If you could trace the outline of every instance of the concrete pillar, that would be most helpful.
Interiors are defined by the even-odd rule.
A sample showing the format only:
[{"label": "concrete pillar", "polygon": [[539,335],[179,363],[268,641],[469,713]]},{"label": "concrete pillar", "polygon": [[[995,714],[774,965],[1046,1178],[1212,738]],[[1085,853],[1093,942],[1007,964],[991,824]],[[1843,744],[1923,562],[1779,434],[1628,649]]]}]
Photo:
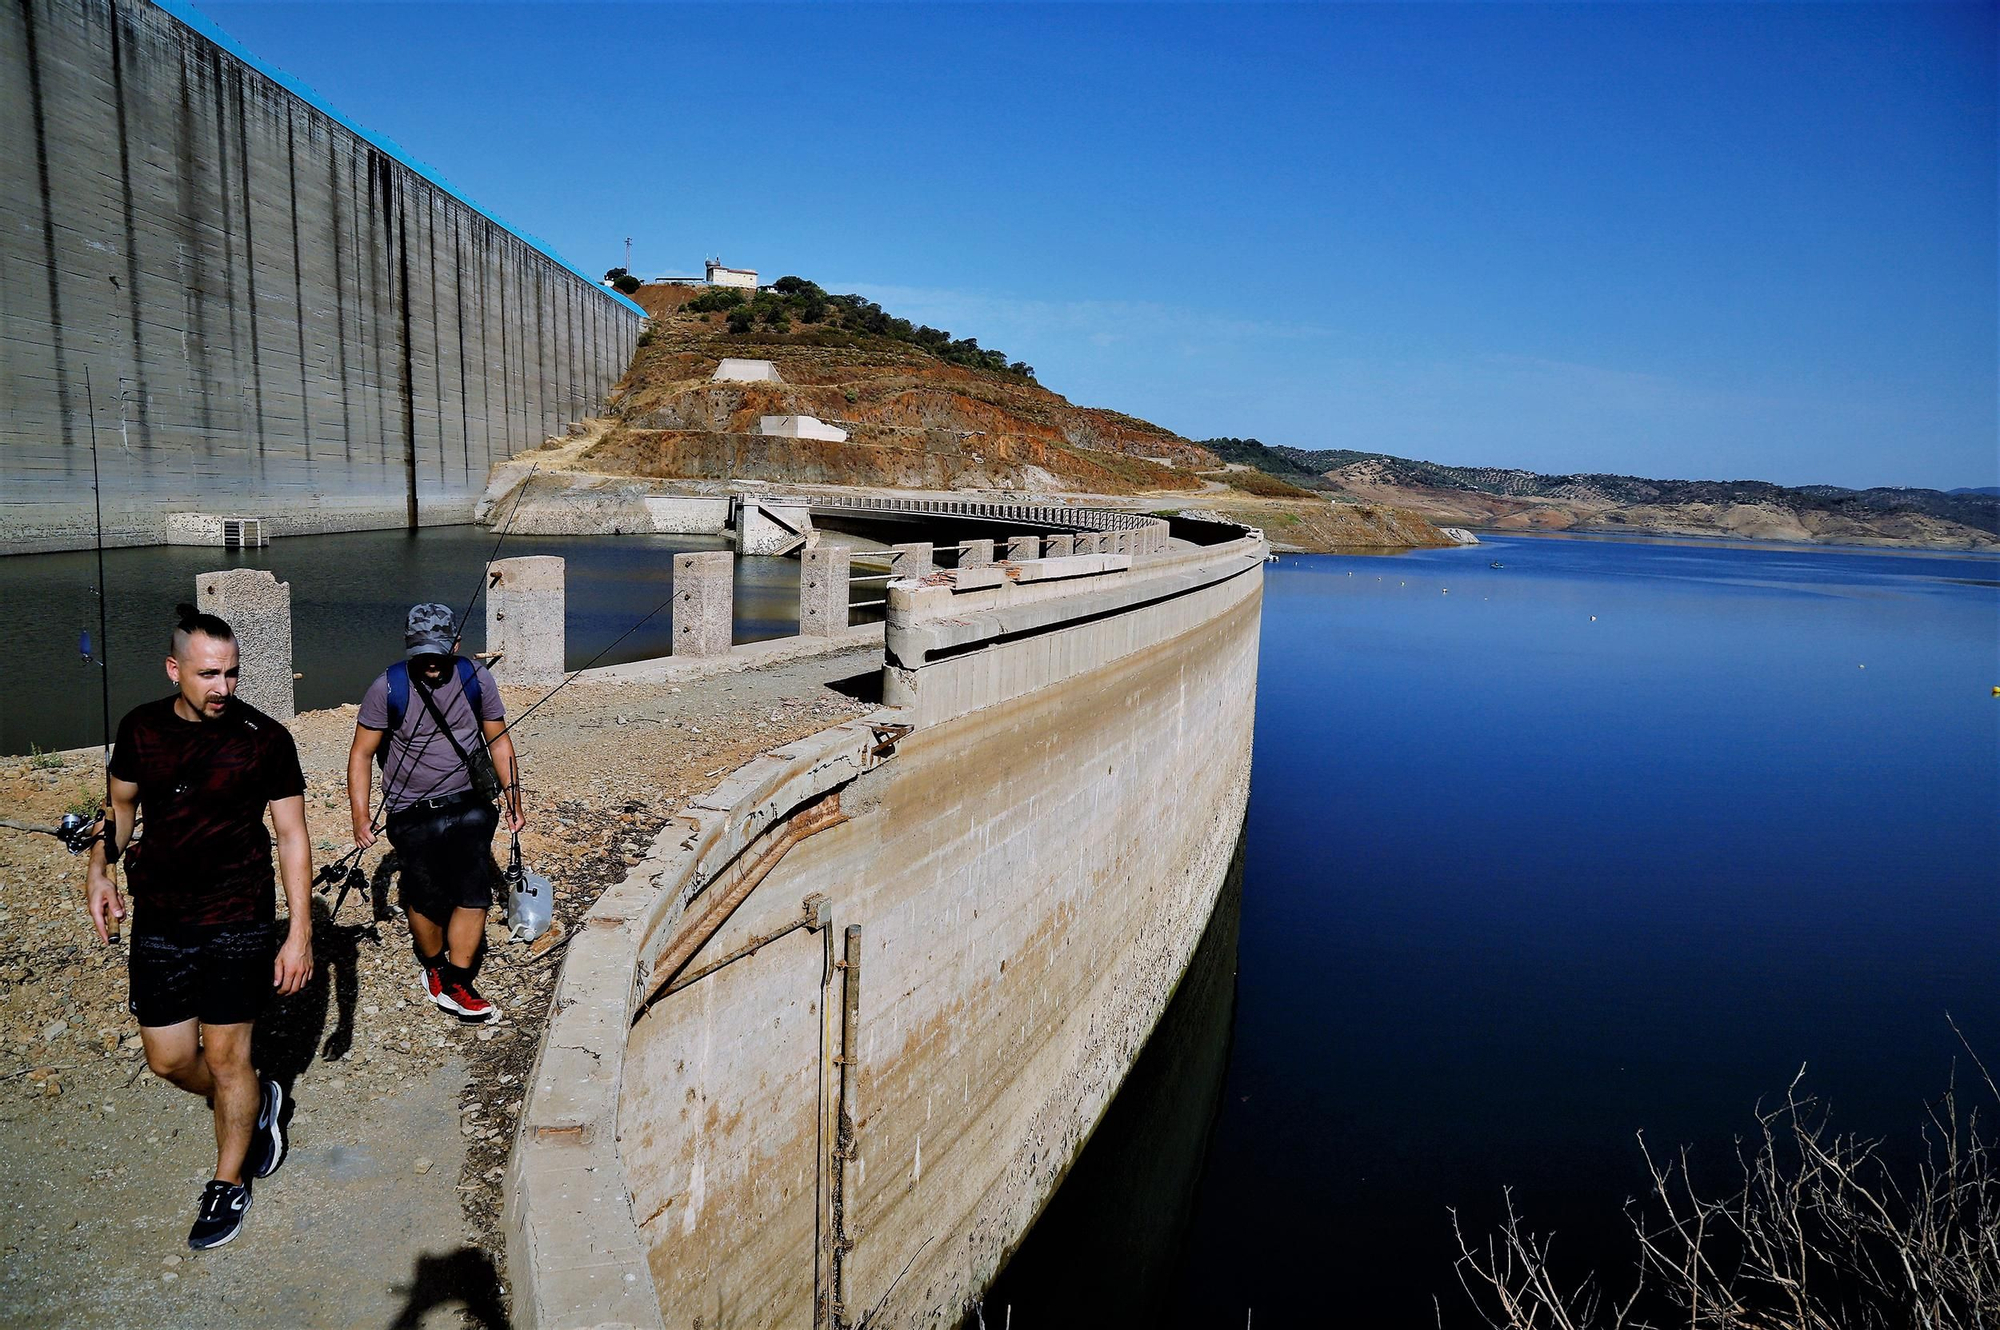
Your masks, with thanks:
[{"label": "concrete pillar", "polygon": [[673,564],[673,605],[672,610],[673,656],[711,656],[728,654],[733,642],[733,577],[734,557],[729,551],[710,551],[676,555]]},{"label": "concrete pillar", "polygon": [[845,547],[823,547],[806,550],[801,557],[799,592],[799,632],[801,636],[828,636],[848,626],[849,610],[850,550]]},{"label": "concrete pillar", "polygon": [[1037,559],[1041,557],[1041,537],[1033,535],[1010,536],[1006,541],[1007,559],[1015,561]]},{"label": "concrete pillar", "polygon": [[993,563],[994,543],[992,539],[976,539],[964,543],[961,549],[957,567],[962,568],[989,567]]},{"label": "concrete pillar", "polygon": [[218,616],[230,624],[238,644],[240,670],[238,697],[281,722],[289,723],[295,715],[292,630],[289,583],[278,582],[272,573],[260,569],[240,568],[197,575],[195,602],[200,611]]},{"label": "concrete pillar", "polygon": [[486,662],[497,681],[504,684],[537,684],[558,682],[563,675],[565,662],[565,560],[555,556],[526,556],[496,560],[486,567],[486,650],[499,655]]},{"label": "concrete pillar", "polygon": [[1118,554],[1132,554],[1132,532],[1120,530],[1111,533],[1111,552]]},{"label": "concrete pillar", "polygon": [[897,543],[891,547],[897,556],[890,570],[896,579],[921,579],[929,576],[934,569],[933,548],[930,542]]},{"label": "concrete pillar", "polygon": [[1071,535],[1053,535],[1046,538],[1044,545],[1044,556],[1050,558],[1067,557],[1075,553],[1075,537]]}]

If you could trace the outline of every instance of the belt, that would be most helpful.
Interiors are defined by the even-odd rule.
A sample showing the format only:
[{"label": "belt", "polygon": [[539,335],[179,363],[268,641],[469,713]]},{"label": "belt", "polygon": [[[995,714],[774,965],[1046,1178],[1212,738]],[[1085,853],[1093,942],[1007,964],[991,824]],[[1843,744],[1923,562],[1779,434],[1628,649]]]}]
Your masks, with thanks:
[{"label": "belt", "polygon": [[421,810],[440,811],[463,806],[468,803],[478,801],[478,796],[475,790],[465,790],[450,795],[418,799],[396,810],[397,814],[410,813]]}]

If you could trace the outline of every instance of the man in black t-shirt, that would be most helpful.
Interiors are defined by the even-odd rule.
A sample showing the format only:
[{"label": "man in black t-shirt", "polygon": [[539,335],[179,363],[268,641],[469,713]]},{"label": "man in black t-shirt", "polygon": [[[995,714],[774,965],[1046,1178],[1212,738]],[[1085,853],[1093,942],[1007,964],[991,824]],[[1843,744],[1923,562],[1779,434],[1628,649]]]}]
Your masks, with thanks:
[{"label": "man in black t-shirt", "polygon": [[[292,737],[280,723],[237,698],[238,649],[228,624],[183,604],[165,665],[176,694],[131,710],[121,722],[109,770],[111,816],[90,857],[88,909],[101,941],[127,912],[112,870],[122,856],[135,907],[130,958],[130,1002],[152,1072],[213,1104],[218,1152],[215,1176],[204,1189],[188,1244],[198,1250],[226,1243],[238,1233],[251,1200],[250,1179],[274,1173],[285,1153],[282,1086],[257,1074],[251,1059],[253,1024],[273,993],[296,993],[311,976],[310,845],[303,809],[304,781]],[[275,828],[290,921],[283,945],[277,941],[267,806]],[[135,818],[143,809],[145,835],[134,841]]]}]

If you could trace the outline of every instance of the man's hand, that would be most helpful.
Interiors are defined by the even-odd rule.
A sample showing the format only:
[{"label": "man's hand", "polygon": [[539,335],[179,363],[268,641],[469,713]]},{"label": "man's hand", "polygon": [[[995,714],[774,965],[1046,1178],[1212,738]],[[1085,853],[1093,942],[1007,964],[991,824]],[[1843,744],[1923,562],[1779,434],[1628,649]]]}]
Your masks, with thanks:
[{"label": "man's hand", "polygon": [[518,793],[513,793],[506,801],[506,819],[508,830],[512,833],[518,834],[526,825],[526,820],[521,808],[521,800]]},{"label": "man's hand", "polygon": [[313,963],[310,930],[293,926],[285,943],[279,951],[274,964],[274,988],[279,995],[286,996],[296,993],[307,983],[313,973]]},{"label": "man's hand", "polygon": [[356,847],[365,850],[374,843],[376,836],[368,818],[357,815],[352,818],[352,839]]},{"label": "man's hand", "polygon": [[100,942],[109,944],[111,931],[126,917],[126,908],[114,879],[108,868],[94,861],[89,874],[87,888],[88,910]]}]

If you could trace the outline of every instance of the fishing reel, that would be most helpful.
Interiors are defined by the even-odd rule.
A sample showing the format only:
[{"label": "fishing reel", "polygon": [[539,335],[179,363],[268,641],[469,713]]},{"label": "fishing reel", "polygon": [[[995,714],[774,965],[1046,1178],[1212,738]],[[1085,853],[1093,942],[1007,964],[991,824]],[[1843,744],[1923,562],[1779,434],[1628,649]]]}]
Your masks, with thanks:
[{"label": "fishing reel", "polygon": [[73,812],[64,814],[58,824],[54,834],[71,855],[87,854],[100,836],[101,819]]}]

